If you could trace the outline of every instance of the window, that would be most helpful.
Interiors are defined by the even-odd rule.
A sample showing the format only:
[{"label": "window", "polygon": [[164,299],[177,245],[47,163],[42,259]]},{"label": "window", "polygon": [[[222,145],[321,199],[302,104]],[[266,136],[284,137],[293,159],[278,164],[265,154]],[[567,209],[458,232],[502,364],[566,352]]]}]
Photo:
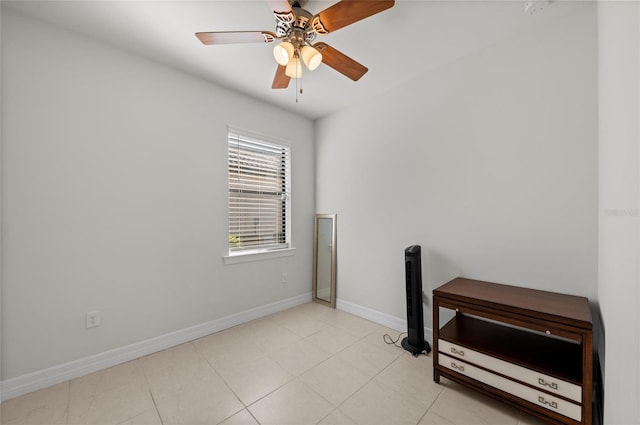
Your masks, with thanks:
[{"label": "window", "polygon": [[269,141],[263,137],[249,134],[243,131],[229,129],[228,140],[228,167],[229,255],[285,249],[290,247],[290,147]]}]

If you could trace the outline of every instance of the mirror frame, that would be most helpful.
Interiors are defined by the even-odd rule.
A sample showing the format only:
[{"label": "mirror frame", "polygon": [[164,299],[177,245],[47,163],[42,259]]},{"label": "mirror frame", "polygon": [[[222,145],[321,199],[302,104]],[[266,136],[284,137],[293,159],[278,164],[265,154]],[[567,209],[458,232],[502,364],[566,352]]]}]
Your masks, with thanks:
[{"label": "mirror frame", "polygon": [[[313,274],[312,297],[312,301],[328,306],[332,308],[336,308],[336,286],[337,264],[337,214],[315,214],[314,223],[314,238],[313,261]],[[332,219],[331,240],[331,253],[330,257],[331,261],[330,282],[330,301],[317,297],[317,287],[318,257],[318,225],[320,219]]]}]

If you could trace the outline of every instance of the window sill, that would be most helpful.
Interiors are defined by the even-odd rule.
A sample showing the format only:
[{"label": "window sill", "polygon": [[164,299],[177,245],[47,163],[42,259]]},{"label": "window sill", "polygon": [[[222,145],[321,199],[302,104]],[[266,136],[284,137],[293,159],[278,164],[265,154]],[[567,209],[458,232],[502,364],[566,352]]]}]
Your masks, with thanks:
[{"label": "window sill", "polygon": [[225,265],[229,265],[234,264],[250,262],[262,260],[292,256],[295,254],[296,248],[293,247],[284,249],[267,251],[260,251],[240,253],[237,254],[224,256],[223,258]]}]

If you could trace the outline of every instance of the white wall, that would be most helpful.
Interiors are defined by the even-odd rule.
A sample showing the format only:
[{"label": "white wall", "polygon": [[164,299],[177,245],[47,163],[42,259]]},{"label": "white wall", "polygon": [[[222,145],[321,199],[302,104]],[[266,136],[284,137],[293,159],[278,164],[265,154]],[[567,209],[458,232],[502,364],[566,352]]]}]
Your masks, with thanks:
[{"label": "white wall", "polygon": [[598,3],[599,81],[599,107],[600,206],[599,273],[598,294],[605,330],[604,371],[605,405],[604,412],[606,424],[640,424],[640,367],[638,361],[640,357],[640,145],[640,6],[638,2],[607,2]]},{"label": "white wall", "polygon": [[[457,275],[596,298],[597,294],[597,182],[597,54],[596,9],[592,3],[585,3],[579,12],[556,21],[539,30],[523,34],[424,75],[382,96],[319,120],[316,125],[316,206],[319,211],[338,214],[338,298],[402,319],[406,317],[404,287],[404,248],[416,243],[422,245],[423,289],[430,297],[432,289]],[[431,312],[429,306],[425,309],[425,326],[431,327]],[[509,2],[497,2],[486,6],[508,7]]]},{"label": "white wall", "polygon": [[[2,214],[3,210],[2,205],[2,182],[3,178],[2,173],[2,131],[1,133],[3,118],[2,111],[2,103],[0,100],[0,357],[2,352],[2,278],[2,257],[3,259],[2,250],[3,243],[2,232],[4,227],[3,224],[3,218]],[[2,61],[1,48],[0,51],[0,82],[2,81]],[[2,84],[0,83],[0,99],[3,99],[3,95]],[[0,385],[0,401],[3,400],[2,385]],[[0,6],[0,22],[2,22],[2,9]],[[0,30],[0,48],[2,44],[2,34]],[[0,367],[0,382],[1,380],[1,365]],[[1,357],[0,359],[0,365],[1,363]]]},{"label": "white wall", "polygon": [[[2,379],[5,380],[302,294],[310,293],[314,199],[313,122],[89,39],[31,19],[5,9],[2,14],[2,194],[3,241],[2,300]],[[226,137],[228,124],[286,140],[292,144],[293,242],[298,252],[292,257],[225,266],[222,259],[227,245],[227,212]],[[85,330],[85,311],[101,310],[102,326]],[[288,284],[281,284],[281,273],[288,274]]]}]

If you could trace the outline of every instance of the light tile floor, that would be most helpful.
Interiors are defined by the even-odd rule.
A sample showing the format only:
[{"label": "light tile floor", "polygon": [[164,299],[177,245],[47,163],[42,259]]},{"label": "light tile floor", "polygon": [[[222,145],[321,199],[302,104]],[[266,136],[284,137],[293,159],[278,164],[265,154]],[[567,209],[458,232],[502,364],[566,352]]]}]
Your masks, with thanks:
[{"label": "light tile floor", "polygon": [[1,406],[2,425],[27,424],[121,424],[132,425],[251,424],[295,424],[426,425],[445,424],[540,425],[539,419],[444,379],[438,385],[433,382],[431,356],[414,357],[402,349],[384,342],[383,335],[398,336],[397,332],[347,313],[310,303],[259,319],[176,347],[4,402]]}]

